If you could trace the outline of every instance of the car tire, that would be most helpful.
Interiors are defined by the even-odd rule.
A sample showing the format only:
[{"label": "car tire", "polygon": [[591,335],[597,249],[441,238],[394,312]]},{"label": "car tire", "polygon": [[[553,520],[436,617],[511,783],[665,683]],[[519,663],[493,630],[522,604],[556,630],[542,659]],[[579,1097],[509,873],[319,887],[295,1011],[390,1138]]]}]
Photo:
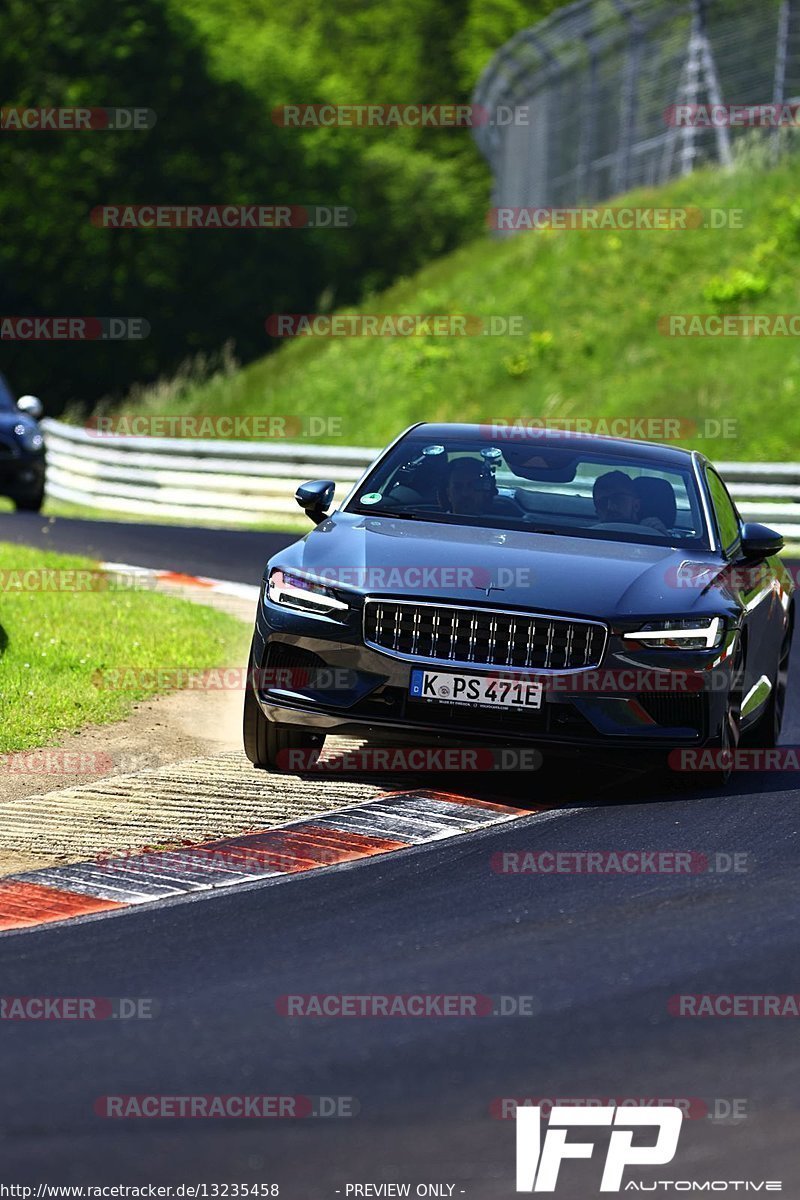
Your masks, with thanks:
[{"label": "car tire", "polygon": [[302,751],[310,756],[319,754],[324,747],[325,735],[297,726],[280,726],[267,719],[261,709],[249,678],[245,686],[243,721],[243,739],[245,754],[255,768],[281,771],[302,771],[302,764],[295,767],[286,764],[287,751]]},{"label": "car tire", "polygon": [[777,675],[764,712],[755,725],[742,735],[741,745],[758,749],[770,749],[777,746],[780,736],[783,720],[787,687],[789,663],[793,634],[793,618],[789,623],[783,639],[777,670]]},{"label": "car tire", "polygon": [[708,744],[705,748],[713,751],[718,757],[718,766],[712,769],[687,772],[671,772],[671,788],[682,791],[723,790],[730,784],[735,768],[735,754],[741,742],[741,711],[744,670],[744,652],[740,641],[736,653],[723,723],[718,737]]},{"label": "car tire", "polygon": [[33,512],[37,513],[41,511],[45,496],[44,487],[37,492],[29,496],[15,498],[14,502],[16,511],[20,511]]}]

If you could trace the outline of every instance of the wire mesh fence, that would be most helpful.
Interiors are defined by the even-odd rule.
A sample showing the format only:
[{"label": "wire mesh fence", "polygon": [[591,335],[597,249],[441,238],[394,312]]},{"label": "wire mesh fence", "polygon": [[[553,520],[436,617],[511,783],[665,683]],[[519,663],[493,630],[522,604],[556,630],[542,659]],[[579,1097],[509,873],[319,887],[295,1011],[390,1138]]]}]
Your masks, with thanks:
[{"label": "wire mesh fence", "polygon": [[777,156],[796,141],[800,101],[800,0],[581,0],[511,39],[495,56],[480,79],[473,99],[483,119],[474,132],[495,176],[495,206],[572,206],[595,202],[638,186],[656,185],[710,162],[731,163],[744,138],[766,139],[769,154]]}]

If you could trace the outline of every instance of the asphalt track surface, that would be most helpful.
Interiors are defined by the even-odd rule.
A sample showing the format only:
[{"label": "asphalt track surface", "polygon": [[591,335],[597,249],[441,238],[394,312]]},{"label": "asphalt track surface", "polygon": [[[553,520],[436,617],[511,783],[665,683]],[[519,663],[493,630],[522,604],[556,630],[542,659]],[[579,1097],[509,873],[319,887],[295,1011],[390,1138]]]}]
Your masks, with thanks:
[{"label": "asphalt track surface", "polygon": [[27,513],[1,513],[0,518],[0,540],[70,554],[83,554],[97,559],[168,570],[255,585],[260,584],[266,560],[278,550],[296,540],[302,534],[206,528],[48,517]]},{"label": "asphalt track surface", "polygon": [[[729,792],[672,793],[652,777],[624,776],[585,762],[545,765],[529,799],[565,806],[499,828],[301,877],[0,937],[0,973],[3,995],[153,997],[159,1009],[153,1020],[0,1022],[4,1087],[0,1091],[0,1154],[3,1182],[80,1184],[279,1183],[281,1197],[322,1200],[355,1183],[453,1183],[454,1194],[491,1200],[514,1192],[514,1122],[489,1115],[498,1097],[661,1097],[744,1102],[745,1119],[733,1124],[703,1118],[684,1122],[677,1157],[668,1167],[629,1169],[626,1180],[783,1180],[783,1195],[800,1196],[797,1126],[800,1101],[796,1018],[675,1018],[667,1004],[676,993],[798,993],[798,785],[791,773],[740,776]],[[105,1119],[94,1114],[97,1097],[117,1095],[275,1094],[356,1097],[361,1111],[350,1119]],[[287,1019],[275,1008],[278,996],[301,993],[390,994],[415,992],[535,996],[535,1017]],[[493,852],[535,850],[675,850],[746,855],[746,871],[673,876],[501,875],[489,868]],[[597,1134],[593,1160],[565,1164],[555,1196],[578,1200],[597,1194],[605,1141]],[[800,744],[796,647],[783,742]]]}]

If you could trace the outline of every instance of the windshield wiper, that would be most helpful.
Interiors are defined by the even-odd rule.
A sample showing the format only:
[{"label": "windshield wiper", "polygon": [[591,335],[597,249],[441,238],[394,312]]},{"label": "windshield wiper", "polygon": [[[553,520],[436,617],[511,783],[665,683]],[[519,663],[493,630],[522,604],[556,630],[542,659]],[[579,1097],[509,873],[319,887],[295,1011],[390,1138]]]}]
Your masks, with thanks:
[{"label": "windshield wiper", "polygon": [[399,512],[391,510],[379,510],[358,508],[359,515],[378,517],[386,517],[400,519],[422,521],[436,521],[435,515],[428,517],[412,512]]}]

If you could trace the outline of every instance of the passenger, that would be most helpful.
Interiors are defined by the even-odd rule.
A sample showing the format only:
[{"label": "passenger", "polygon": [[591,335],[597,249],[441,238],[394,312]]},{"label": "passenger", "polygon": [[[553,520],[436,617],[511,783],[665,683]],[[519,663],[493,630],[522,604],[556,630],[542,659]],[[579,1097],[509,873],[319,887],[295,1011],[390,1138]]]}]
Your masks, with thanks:
[{"label": "passenger", "polygon": [[593,497],[599,523],[620,523],[646,526],[663,535],[669,534],[666,525],[657,517],[653,516],[640,519],[641,502],[635,488],[633,479],[620,470],[614,470],[596,478],[593,489]]}]

